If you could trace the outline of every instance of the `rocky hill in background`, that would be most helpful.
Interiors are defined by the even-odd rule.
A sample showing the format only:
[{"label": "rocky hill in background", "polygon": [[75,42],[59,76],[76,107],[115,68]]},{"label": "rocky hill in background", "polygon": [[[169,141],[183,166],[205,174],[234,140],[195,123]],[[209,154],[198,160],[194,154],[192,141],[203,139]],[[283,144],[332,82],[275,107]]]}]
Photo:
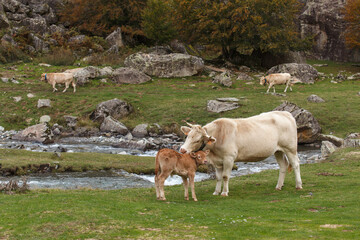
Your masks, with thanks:
[{"label": "rocky hill in background", "polygon": [[[50,51],[50,46],[55,46],[59,45],[59,40],[52,36],[58,33],[62,36],[68,31],[67,26],[59,22],[58,14],[64,2],[63,0],[0,0],[0,36],[2,45],[6,44],[19,47],[26,52],[34,54],[39,53],[46,53]],[[311,57],[316,59],[342,61],[360,61],[360,51],[351,50],[346,48],[344,38],[344,33],[346,25],[343,16],[342,10],[346,2],[345,0],[300,0],[305,4],[299,17],[299,30],[302,37],[314,36],[315,40],[315,44],[311,53]],[[75,35],[67,34],[66,42],[81,42],[86,40],[84,35]],[[98,51],[104,51],[108,48],[112,48],[114,52],[114,45],[110,42],[107,47],[96,46]],[[26,31],[26,36],[24,41],[18,39],[15,37]],[[120,27],[114,35],[120,35],[117,39],[121,39]],[[117,47],[121,47],[123,44],[116,44],[115,51]]]}]

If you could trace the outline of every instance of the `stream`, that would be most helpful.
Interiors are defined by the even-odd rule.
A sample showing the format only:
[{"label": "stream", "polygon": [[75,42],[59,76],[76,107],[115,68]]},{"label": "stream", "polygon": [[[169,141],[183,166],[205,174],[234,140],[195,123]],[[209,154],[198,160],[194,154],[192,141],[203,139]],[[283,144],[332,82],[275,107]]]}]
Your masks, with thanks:
[{"label": "stream", "polygon": [[[51,188],[54,189],[79,189],[83,188],[92,189],[104,189],[109,190],[116,189],[133,188],[154,187],[154,175],[140,175],[134,174],[121,170],[111,171],[102,171],[51,173],[39,173],[27,175],[27,183],[31,189]],[[0,148],[25,149],[25,150],[41,152],[95,152],[113,154],[128,154],[142,156],[156,156],[157,150],[143,151],[135,149],[127,149],[114,146],[113,141],[106,138],[99,137],[95,139],[83,138],[79,138],[63,139],[61,142],[52,144],[44,144],[29,142],[24,142],[0,139]],[[269,169],[278,169],[278,165],[274,157],[274,155],[260,162],[248,162],[250,163],[236,162],[237,170],[233,170],[231,177],[246,175],[260,172]],[[320,154],[320,149],[299,146],[299,150],[298,155],[302,164],[314,163],[318,161]],[[165,185],[173,185],[182,184],[182,178],[175,175],[170,177],[166,180]],[[210,174],[196,172],[195,182],[203,181],[211,178]],[[18,176],[4,177],[0,176],[0,183],[5,183],[11,180],[18,180],[21,185],[23,180]]]}]

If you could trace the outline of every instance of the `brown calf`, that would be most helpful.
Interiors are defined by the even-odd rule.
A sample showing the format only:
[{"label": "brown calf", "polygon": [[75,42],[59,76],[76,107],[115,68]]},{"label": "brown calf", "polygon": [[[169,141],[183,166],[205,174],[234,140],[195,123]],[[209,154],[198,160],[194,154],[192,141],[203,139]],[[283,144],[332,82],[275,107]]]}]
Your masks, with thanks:
[{"label": "brown calf", "polygon": [[207,163],[206,156],[209,152],[209,150],[205,151],[191,152],[192,153],[181,154],[171,149],[162,149],[156,154],[155,169],[155,179],[156,195],[158,200],[166,200],[164,192],[164,182],[172,172],[182,177],[185,191],[184,198],[185,196],[185,200],[189,200],[188,187],[188,182],[187,178],[189,178],[192,194],[193,201],[197,201],[196,194],[195,196],[194,181],[195,174],[198,165]]}]

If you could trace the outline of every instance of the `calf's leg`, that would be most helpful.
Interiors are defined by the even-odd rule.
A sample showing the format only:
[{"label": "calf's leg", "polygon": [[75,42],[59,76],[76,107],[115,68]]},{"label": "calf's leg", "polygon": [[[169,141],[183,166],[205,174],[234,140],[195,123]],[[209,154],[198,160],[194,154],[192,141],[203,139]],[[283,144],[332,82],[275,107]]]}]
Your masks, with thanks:
[{"label": "calf's leg", "polygon": [[195,172],[194,174],[189,174],[189,180],[191,188],[192,193],[192,197],[194,201],[198,201],[196,197],[194,183]]},{"label": "calf's leg", "polygon": [[185,200],[189,200],[188,187],[188,181],[186,176],[182,176],[184,188],[184,198]]},{"label": "calf's leg", "polygon": [[159,200],[166,200],[164,192],[164,183],[165,181],[171,173],[172,172],[162,171],[158,178],[159,180],[159,182],[160,196]]}]

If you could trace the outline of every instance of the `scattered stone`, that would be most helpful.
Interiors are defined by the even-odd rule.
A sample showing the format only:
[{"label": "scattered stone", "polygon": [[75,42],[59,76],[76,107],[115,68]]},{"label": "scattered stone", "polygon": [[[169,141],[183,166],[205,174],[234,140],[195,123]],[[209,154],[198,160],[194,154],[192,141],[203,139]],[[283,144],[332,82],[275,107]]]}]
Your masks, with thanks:
[{"label": "scattered stone", "polygon": [[134,137],[141,138],[148,136],[148,130],[147,132],[148,124],[139,124],[141,125],[137,125],[132,131],[132,134]]},{"label": "scattered stone", "polygon": [[45,63],[39,63],[39,66],[49,67],[53,66],[52,65]]},{"label": "scattered stone", "polygon": [[222,102],[239,102],[239,99],[237,98],[218,98],[215,100]]},{"label": "scattered stone", "polygon": [[337,147],[341,147],[344,143],[344,139],[331,135],[329,135],[319,134],[318,140],[323,141],[328,141],[332,143]]},{"label": "scattered stone", "polygon": [[36,96],[34,94],[30,93],[28,93],[27,96],[29,98],[34,98]]},{"label": "scattered stone", "polygon": [[74,116],[69,115],[65,115],[64,118],[67,124],[68,125],[66,126],[71,128],[76,126],[77,124],[78,118]]},{"label": "scattered stone", "polygon": [[2,82],[7,83],[9,82],[9,78],[1,77]]},{"label": "scattered stone", "polygon": [[245,73],[240,72],[239,74],[238,72],[238,76],[236,80],[241,80],[250,81],[254,80],[253,78]]},{"label": "scattered stone", "polygon": [[142,53],[140,52],[131,55],[125,59],[124,63],[126,67],[131,67],[136,69],[139,71],[151,76],[164,77],[164,78],[179,77],[183,77],[192,76],[198,74],[204,67],[204,61],[198,57],[185,54],[177,53],[167,54],[163,55]]},{"label": "scattered stone", "polygon": [[48,115],[44,115],[40,117],[40,121],[38,122],[43,123],[47,123],[51,121],[51,117]]},{"label": "scattered stone", "polygon": [[20,82],[14,79],[11,79],[11,82],[15,84],[19,84]]},{"label": "scattered stone", "polygon": [[226,87],[231,87],[233,83],[232,82],[230,72],[226,71],[227,72],[224,72],[216,76],[215,77],[213,81],[211,82],[216,83],[217,83]]},{"label": "scattered stone", "polygon": [[38,102],[37,106],[38,108],[47,107],[51,107],[51,103],[50,99],[39,99]]},{"label": "scattered stone", "polygon": [[107,79],[104,78],[99,81],[102,83],[107,83]]},{"label": "scattered stone", "polygon": [[0,133],[4,131],[6,129],[4,127],[0,126]]},{"label": "scattered stone", "polygon": [[238,67],[239,71],[244,72],[251,72],[251,68],[248,67],[243,65],[244,66],[240,66],[239,69]]},{"label": "scattered stone", "polygon": [[102,123],[100,127],[100,131],[105,132],[118,133],[122,135],[126,135],[130,132],[129,131],[125,125],[115,119],[110,116],[107,116]]},{"label": "scattered stone", "polygon": [[318,72],[315,68],[308,64],[302,63],[301,64],[297,63],[285,63],[287,64],[282,64],[272,67],[266,74],[266,75],[274,73],[289,73],[293,76],[297,78],[303,83],[313,84],[318,76]]},{"label": "scattered stone", "polygon": [[43,143],[48,143],[52,141],[52,137],[53,135],[51,131],[45,123],[41,123],[41,124],[34,125],[27,128],[19,132],[13,136],[12,135],[12,139],[22,141],[33,141]]},{"label": "scattered stone", "polygon": [[17,102],[21,101],[22,99],[22,97],[20,96],[16,96],[18,97],[13,97],[14,101]]},{"label": "scattered stone", "polygon": [[336,151],[337,147],[332,143],[328,141],[322,141],[321,150],[321,157],[324,158],[328,157],[329,155],[335,151]]},{"label": "scattered stone", "polygon": [[128,116],[133,110],[133,108],[130,104],[125,101],[114,98],[116,99],[109,100],[98,104],[95,111],[91,113],[90,118],[91,120],[101,122],[108,116],[112,116],[113,118],[118,119]]},{"label": "scattered stone", "polygon": [[102,77],[111,76],[114,70],[112,67],[105,67],[101,69],[99,69],[99,74],[100,72],[99,76]]},{"label": "scattered stone", "polygon": [[320,125],[313,115],[308,111],[299,107],[295,104],[286,101],[274,109],[274,111],[287,111],[291,113],[295,119],[297,124],[298,139],[298,143],[300,144],[305,143],[310,143],[315,142],[318,138],[319,134],[321,133],[321,129]]},{"label": "scattered stone", "polygon": [[326,67],[329,65],[327,64],[313,64],[313,66],[318,67]]},{"label": "scattered stone", "polygon": [[223,112],[228,111],[239,108],[239,104],[238,103],[233,101],[227,102],[215,100],[209,100],[207,103],[207,111],[212,112],[219,113]]},{"label": "scattered stone", "polygon": [[144,73],[137,70],[137,69],[126,67],[122,67],[113,71],[112,76],[112,81],[116,83],[136,84],[139,84],[147,82],[151,80],[151,77],[150,77]]},{"label": "scattered stone", "polygon": [[320,97],[316,95],[312,94],[314,95],[310,95],[307,99],[308,102],[321,103],[326,101],[324,100]]},{"label": "scattered stone", "polygon": [[357,74],[354,74],[348,77],[347,79],[350,80],[355,80],[360,79],[360,73],[355,73]]},{"label": "scattered stone", "polygon": [[360,147],[360,133],[352,133],[348,135],[344,140],[343,148],[344,147]]}]

